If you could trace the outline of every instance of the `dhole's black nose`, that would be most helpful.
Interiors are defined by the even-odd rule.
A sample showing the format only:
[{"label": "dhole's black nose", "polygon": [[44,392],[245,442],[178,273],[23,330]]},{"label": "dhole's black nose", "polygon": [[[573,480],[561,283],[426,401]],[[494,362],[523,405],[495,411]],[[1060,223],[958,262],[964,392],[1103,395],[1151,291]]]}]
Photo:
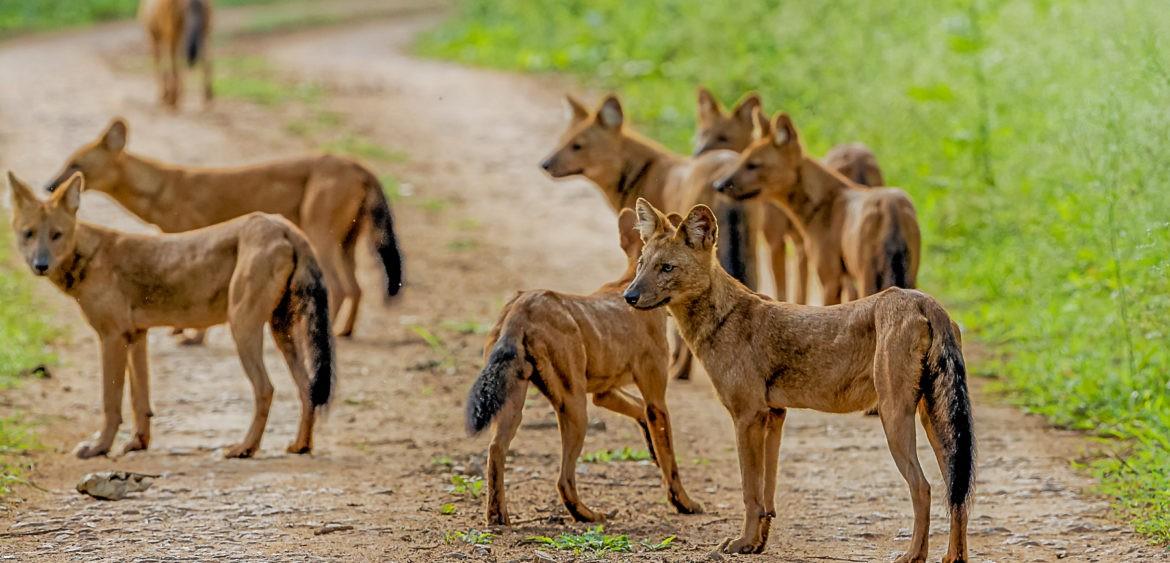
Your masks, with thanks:
[{"label": "dhole's black nose", "polygon": [[637,304],[640,298],[640,293],[636,291],[631,289],[624,292],[623,296],[625,300],[628,304],[632,306]]},{"label": "dhole's black nose", "polygon": [[49,264],[44,262],[37,262],[32,265],[34,270],[38,274],[45,274],[49,268]]},{"label": "dhole's black nose", "polygon": [[541,162],[540,166],[546,171],[550,171],[553,165],[553,158],[548,158]]},{"label": "dhole's black nose", "polygon": [[733,187],[733,181],[731,177],[726,177],[717,180],[713,183],[713,187],[717,192],[722,193],[727,191]]}]

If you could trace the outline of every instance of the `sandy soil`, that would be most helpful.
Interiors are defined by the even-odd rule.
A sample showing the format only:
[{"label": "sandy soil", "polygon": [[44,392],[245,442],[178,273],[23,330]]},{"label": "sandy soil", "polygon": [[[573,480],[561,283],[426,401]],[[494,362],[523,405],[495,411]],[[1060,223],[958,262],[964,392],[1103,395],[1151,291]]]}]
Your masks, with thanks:
[{"label": "sandy soil", "polygon": [[[69,450],[99,425],[97,342],[73,305],[42,283],[48,311],[70,328],[51,379],[31,382],[4,397],[4,408],[25,408],[46,420],[32,486],[18,489],[0,513],[0,560],[345,560],[532,560],[536,548],[524,538],[580,529],[560,506],[554,485],[559,444],[550,407],[539,396],[530,401],[510,462],[508,480],[511,515],[522,524],[502,531],[488,550],[444,541],[445,532],[482,526],[480,501],[450,493],[452,473],[479,471],[487,439],[463,436],[462,400],[478,369],[483,335],[461,333],[457,324],[490,324],[503,301],[516,289],[542,287],[583,293],[618,275],[623,264],[612,215],[588,183],[549,181],[536,166],[562,128],[561,83],[416,59],[408,53],[412,36],[442,16],[435,10],[387,10],[388,3],[364,3],[380,12],[357,23],[290,34],[234,39],[226,48],[263,54],[292,76],[326,86],[324,106],[345,116],[346,127],[408,156],[403,162],[375,164],[402,181],[410,193],[394,209],[406,258],[407,291],[389,305],[367,298],[355,338],[338,345],[340,392],[311,456],[289,456],[282,449],[294,432],[297,410],[290,380],[270,346],[267,357],[278,396],[259,458],[224,461],[217,449],[241,437],[251,412],[251,394],[226,333],[215,328],[206,348],[180,348],[161,330],[152,334],[154,443],[150,451],[117,459],[76,460]],[[191,98],[177,115],[156,108],[152,82],[141,66],[144,46],[134,25],[116,25],[0,43],[0,164],[37,183],[47,180],[73,148],[94,136],[115,113],[130,119],[130,149],[178,163],[226,165],[303,152],[311,147],[283,126],[304,108],[264,108],[226,99],[203,112]],[[1109,518],[1107,503],[1086,493],[1091,482],[1068,466],[1086,447],[1082,437],[1052,430],[981,392],[975,395],[980,454],[977,500],[970,529],[974,561],[1137,561],[1167,557]],[[907,490],[890,458],[876,418],[797,412],[790,414],[782,452],[778,515],[764,561],[889,561],[908,542],[911,517]],[[615,512],[606,530],[653,542],[676,534],[674,547],[658,553],[610,555],[606,559],[705,561],[717,542],[738,532],[742,512],[731,425],[705,378],[672,384],[669,398],[684,483],[708,513],[681,517],[668,507],[654,466],[644,463],[580,464],[581,495],[592,507]],[[94,501],[71,490],[82,474],[110,468],[162,474],[153,489],[118,503]],[[597,410],[585,451],[644,444],[634,423]],[[100,195],[86,195],[82,213],[90,220],[130,230],[149,229]],[[942,557],[947,523],[936,493],[931,555]],[[919,453],[937,492],[942,482],[923,438]],[[377,272],[365,254],[361,262],[364,287],[377,287]],[[430,347],[412,330],[424,326],[442,339],[445,350]],[[444,503],[455,503],[455,515],[439,515]],[[244,12],[225,12],[225,29]],[[552,552],[552,559],[570,561],[572,554]]]}]

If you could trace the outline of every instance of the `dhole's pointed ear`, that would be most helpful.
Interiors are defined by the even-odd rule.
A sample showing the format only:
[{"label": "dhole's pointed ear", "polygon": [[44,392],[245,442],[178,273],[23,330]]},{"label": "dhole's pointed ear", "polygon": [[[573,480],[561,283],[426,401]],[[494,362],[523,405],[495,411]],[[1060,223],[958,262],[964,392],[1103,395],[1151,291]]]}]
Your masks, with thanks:
[{"label": "dhole's pointed ear", "polygon": [[778,147],[784,146],[791,142],[797,141],[797,135],[795,127],[789,115],[784,112],[777,114],[772,123],[772,128],[774,132],[772,137],[774,145]]},{"label": "dhole's pointed ear", "polygon": [[623,208],[619,214],[618,219],[618,227],[620,235],[620,242],[622,249],[628,253],[635,247],[640,247],[642,243],[637,226],[638,221],[636,212],[632,209],[628,208]]},{"label": "dhole's pointed ear", "polygon": [[84,179],[81,172],[75,172],[59,188],[55,190],[49,200],[50,207],[63,209],[68,213],[72,215],[76,214],[80,204],[81,193],[84,187]]},{"label": "dhole's pointed ear", "polygon": [[705,205],[700,204],[693,207],[681,224],[678,229],[678,236],[682,236],[686,245],[698,250],[710,250],[714,245],[717,239],[717,222],[711,209]]},{"label": "dhole's pointed ear", "polygon": [[750,123],[754,124],[754,116],[756,111],[763,111],[761,98],[757,92],[750,92],[737,104],[733,110],[733,115],[739,120],[745,123]]},{"label": "dhole's pointed ear", "polygon": [[667,219],[673,228],[677,228],[683,222],[684,218],[683,216],[677,213],[671,213],[667,215]]},{"label": "dhole's pointed ear", "polygon": [[700,86],[697,91],[698,99],[698,107],[699,117],[701,122],[708,122],[723,115],[721,109],[717,100],[707,88]]},{"label": "dhole's pointed ear", "polygon": [[616,130],[620,129],[624,121],[624,115],[622,107],[617,97],[611,94],[602,103],[598,110],[597,117],[598,123],[607,129]]},{"label": "dhole's pointed ear", "polygon": [[101,144],[105,149],[115,153],[120,152],[125,148],[128,132],[128,127],[125,121],[121,118],[115,118],[107,128],[102,137]]},{"label": "dhole's pointed ear", "polygon": [[7,176],[10,189],[11,199],[14,209],[24,209],[31,205],[39,204],[39,201],[33,193],[29,186],[15,176],[12,171],[8,171]]},{"label": "dhole's pointed ear", "polygon": [[753,133],[752,134],[754,139],[758,140],[766,137],[770,134],[772,129],[767,117],[764,113],[762,107],[757,106],[752,112]]},{"label": "dhole's pointed ear", "polygon": [[648,242],[654,235],[664,230],[665,217],[644,198],[639,198],[636,204],[637,226],[641,238],[644,242]]},{"label": "dhole's pointed ear", "polygon": [[589,111],[580,101],[570,94],[566,94],[564,99],[565,103],[565,110],[567,119],[572,123],[576,123],[589,117]]}]

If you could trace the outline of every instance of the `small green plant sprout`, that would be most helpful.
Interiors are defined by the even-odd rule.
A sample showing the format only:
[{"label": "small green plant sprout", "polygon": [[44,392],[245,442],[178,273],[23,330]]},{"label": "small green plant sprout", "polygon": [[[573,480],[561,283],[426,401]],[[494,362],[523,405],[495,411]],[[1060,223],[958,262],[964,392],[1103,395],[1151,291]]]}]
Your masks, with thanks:
[{"label": "small green plant sprout", "polygon": [[464,496],[472,498],[478,498],[482,492],[484,482],[482,478],[477,476],[467,476],[455,474],[451,478],[452,485],[450,490],[451,494],[458,496]]},{"label": "small green plant sprout", "polygon": [[644,540],[640,542],[640,543],[645,550],[653,552],[667,550],[671,548],[677,536],[671,535],[656,543]]},{"label": "small green plant sprout", "polygon": [[445,503],[440,506],[439,511],[440,515],[453,515],[456,513],[457,509],[456,505],[453,503]]},{"label": "small green plant sprout", "polygon": [[578,534],[563,533],[555,537],[543,536],[529,536],[525,542],[539,544],[556,550],[571,551],[575,554],[586,552],[595,554],[614,553],[624,553],[633,551],[633,547],[627,534],[606,535],[602,525],[598,525]]},{"label": "small green plant sprout", "polygon": [[470,545],[490,545],[494,539],[494,534],[473,529],[468,529],[467,531],[457,530],[447,531],[444,535],[445,542],[449,544],[458,543],[462,543]]},{"label": "small green plant sprout", "polygon": [[443,321],[439,323],[440,328],[463,335],[484,335],[489,331],[490,326],[484,323],[474,320],[469,319],[460,321],[450,320]]},{"label": "small green plant sprout", "polygon": [[582,460],[586,463],[607,463],[615,461],[622,462],[628,462],[647,461],[652,459],[648,450],[644,449],[639,449],[635,450],[627,446],[626,447],[610,450],[599,450],[582,455]]},{"label": "small green plant sprout", "polygon": [[454,461],[449,455],[443,454],[432,458],[432,465],[436,466],[449,468],[454,466]]},{"label": "small green plant sprout", "polygon": [[452,368],[457,367],[457,361],[454,355],[442,340],[426,327],[417,324],[410,326],[410,330],[420,337],[430,348],[435,353],[442,357],[442,366]]}]

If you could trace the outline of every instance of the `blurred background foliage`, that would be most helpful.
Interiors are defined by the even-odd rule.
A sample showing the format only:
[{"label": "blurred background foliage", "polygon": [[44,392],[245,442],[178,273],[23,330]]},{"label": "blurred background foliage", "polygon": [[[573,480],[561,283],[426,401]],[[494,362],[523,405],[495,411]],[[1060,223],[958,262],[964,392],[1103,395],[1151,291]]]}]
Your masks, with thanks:
[{"label": "blurred background foliage", "polygon": [[750,89],[761,92],[767,109],[790,111],[811,152],[820,154],[836,143],[859,140],[875,149],[889,182],[911,192],[923,222],[925,244],[921,288],[942,298],[988,354],[973,366],[1030,411],[1045,415],[1055,424],[1114,438],[1089,467],[1141,530],[1161,541],[1170,541],[1170,273],[1170,13],[1162,1],[950,0],[795,2],[752,0],[730,3],[693,0],[463,0],[455,17],[425,37],[417,47],[424,54],[499,68],[576,74],[588,88],[618,91],[635,126],[678,151],[688,152],[694,128],[695,87],[703,83],[729,104]]}]

